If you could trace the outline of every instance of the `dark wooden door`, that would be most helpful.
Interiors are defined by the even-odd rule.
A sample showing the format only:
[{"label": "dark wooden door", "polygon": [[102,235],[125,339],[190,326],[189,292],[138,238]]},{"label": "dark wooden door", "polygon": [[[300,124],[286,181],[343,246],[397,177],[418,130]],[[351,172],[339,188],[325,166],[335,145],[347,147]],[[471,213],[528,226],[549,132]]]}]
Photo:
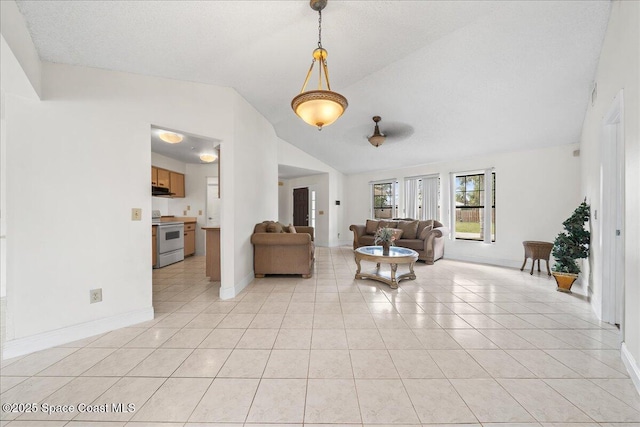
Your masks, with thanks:
[{"label": "dark wooden door", "polygon": [[294,226],[308,226],[309,222],[309,188],[299,188],[293,190],[293,202],[294,210],[293,212]]}]

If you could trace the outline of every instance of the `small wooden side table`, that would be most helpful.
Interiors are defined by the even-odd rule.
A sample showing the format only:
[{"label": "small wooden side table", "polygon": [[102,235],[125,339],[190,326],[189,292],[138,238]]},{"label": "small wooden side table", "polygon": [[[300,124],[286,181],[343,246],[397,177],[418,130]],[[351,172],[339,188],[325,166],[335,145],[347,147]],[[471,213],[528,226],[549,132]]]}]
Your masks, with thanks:
[{"label": "small wooden side table", "polygon": [[548,242],[536,241],[523,241],[525,256],[523,264],[520,270],[523,271],[526,264],[528,258],[532,258],[532,265],[530,273],[532,276],[536,260],[538,261],[538,272],[540,272],[540,260],[542,259],[546,261],[547,270],[549,277],[551,274],[549,264],[549,260],[551,252],[553,247],[553,243]]}]

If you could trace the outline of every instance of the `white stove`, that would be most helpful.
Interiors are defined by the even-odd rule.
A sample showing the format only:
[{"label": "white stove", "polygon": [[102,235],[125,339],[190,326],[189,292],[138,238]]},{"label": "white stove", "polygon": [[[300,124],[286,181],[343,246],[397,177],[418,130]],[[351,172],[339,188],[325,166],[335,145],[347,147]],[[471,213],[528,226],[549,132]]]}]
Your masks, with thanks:
[{"label": "white stove", "polygon": [[153,268],[159,268],[184,260],[184,223],[180,222],[161,222],[161,215],[160,211],[154,210],[152,214],[152,224],[157,226],[157,263]]}]

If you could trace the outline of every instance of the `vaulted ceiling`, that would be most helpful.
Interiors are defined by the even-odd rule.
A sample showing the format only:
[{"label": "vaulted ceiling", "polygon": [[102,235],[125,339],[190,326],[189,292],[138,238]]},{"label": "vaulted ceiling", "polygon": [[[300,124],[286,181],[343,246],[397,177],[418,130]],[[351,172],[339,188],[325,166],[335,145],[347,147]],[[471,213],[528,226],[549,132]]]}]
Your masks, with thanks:
[{"label": "vaulted ceiling", "polygon": [[[291,110],[290,101],[300,90],[317,42],[317,15],[305,0],[287,1],[24,1],[17,1],[42,60],[185,80],[233,87],[272,123],[278,136],[346,174],[443,161],[489,153],[510,151],[578,142],[609,14],[610,1],[330,1],[323,13],[323,45],[327,50],[332,89],[347,97],[350,105],[341,119],[319,132],[301,121]],[[364,137],[373,132],[373,115],[381,115],[380,130],[404,130],[402,137],[389,137],[381,147],[373,148]]]}]

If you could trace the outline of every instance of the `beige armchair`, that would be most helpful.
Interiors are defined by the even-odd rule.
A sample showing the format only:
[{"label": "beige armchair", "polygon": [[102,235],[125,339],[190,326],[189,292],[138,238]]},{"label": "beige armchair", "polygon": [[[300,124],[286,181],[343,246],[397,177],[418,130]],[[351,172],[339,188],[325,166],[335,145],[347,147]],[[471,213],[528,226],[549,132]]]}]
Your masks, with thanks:
[{"label": "beige armchair", "polygon": [[251,241],[254,247],[254,274],[257,279],[269,274],[300,274],[304,278],[311,278],[315,249],[314,242],[314,227],[295,226],[295,233],[287,232],[278,230],[288,227],[282,225],[274,231],[268,232],[267,227],[274,222],[266,221],[255,226]]},{"label": "beige armchair", "polygon": [[445,236],[449,233],[448,228],[444,227],[443,224],[435,220],[420,221],[414,220],[367,220],[366,225],[351,225],[349,229],[353,232],[354,237],[353,244],[354,249],[364,246],[374,246],[374,233],[378,228],[387,227],[402,230],[402,233],[399,239],[395,241],[395,245],[415,250],[418,254],[418,259],[423,261],[427,264],[432,264],[437,260],[444,256]]}]

